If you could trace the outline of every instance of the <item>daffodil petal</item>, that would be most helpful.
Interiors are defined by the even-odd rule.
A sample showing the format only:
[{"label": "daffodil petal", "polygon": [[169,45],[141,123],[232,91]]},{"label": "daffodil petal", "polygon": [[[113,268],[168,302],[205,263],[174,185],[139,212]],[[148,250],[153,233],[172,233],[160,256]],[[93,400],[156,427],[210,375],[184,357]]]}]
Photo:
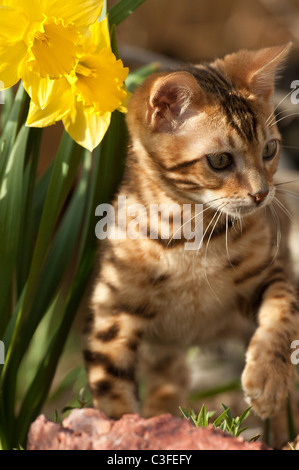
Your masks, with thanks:
[{"label": "daffodil petal", "polygon": [[35,105],[35,103],[31,100],[28,114],[27,119],[26,125],[30,127],[46,127],[52,125],[61,120],[69,113],[74,99],[67,81],[63,79],[55,81],[52,87],[51,99],[46,107],[43,109]]},{"label": "daffodil petal", "polygon": [[25,16],[22,10],[8,6],[0,6],[0,46],[5,45],[5,43],[11,44],[17,42],[23,38],[25,32],[28,25],[28,21]]},{"label": "daffodil petal", "polygon": [[96,22],[89,27],[89,35],[86,35],[84,42],[84,48],[86,52],[89,49],[99,52],[101,49],[110,48],[111,46],[108,17],[99,22]]},{"label": "daffodil petal", "polygon": [[20,69],[23,61],[26,55],[27,49],[25,44],[21,41],[20,41],[11,46],[4,47],[0,47],[0,76],[1,88],[4,89],[10,88],[18,82],[20,78]]},{"label": "daffodil petal", "polygon": [[100,16],[102,10],[103,4],[103,0],[48,0],[46,3],[46,7],[45,12],[48,17],[52,16],[57,18],[61,18],[67,23],[74,23],[78,27],[83,26],[87,27],[97,21]]},{"label": "daffodil petal", "polygon": [[79,99],[87,105],[94,105],[96,110],[102,112],[112,112],[120,107],[127,96],[127,94],[123,87],[124,81],[128,74],[128,68],[124,68],[121,60],[116,60],[116,58],[110,49],[106,48],[99,54],[87,55],[79,62],[76,72],[77,78],[76,87]]},{"label": "daffodil petal", "polygon": [[27,18],[31,21],[35,21],[39,19],[42,15],[45,6],[46,0],[25,0],[27,1],[21,0],[3,0],[2,3],[4,5],[13,6],[11,7],[22,9]]},{"label": "daffodil petal", "polygon": [[72,112],[67,115],[63,120],[63,122],[65,129],[72,138],[75,141],[82,146],[90,151],[97,147],[102,140],[109,127],[111,119],[111,113],[109,112],[102,114],[93,112],[92,110],[85,107],[82,102],[77,102],[75,107]]},{"label": "daffodil petal", "polygon": [[23,66],[21,74],[25,89],[32,100],[37,107],[44,109],[48,104],[52,94],[55,81],[47,78],[41,78],[35,73],[30,70],[25,66]]}]

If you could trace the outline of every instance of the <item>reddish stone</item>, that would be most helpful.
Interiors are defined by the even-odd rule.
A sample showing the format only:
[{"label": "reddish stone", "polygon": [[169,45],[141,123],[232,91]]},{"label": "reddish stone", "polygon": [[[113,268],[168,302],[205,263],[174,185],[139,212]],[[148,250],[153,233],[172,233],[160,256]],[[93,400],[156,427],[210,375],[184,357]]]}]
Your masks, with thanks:
[{"label": "reddish stone", "polygon": [[153,450],[270,450],[263,442],[248,443],[241,437],[235,438],[219,430],[214,429],[212,425],[207,428],[195,428],[188,420],[176,418],[169,415],[164,415],[148,419],[144,419],[137,415],[126,415],[117,421],[110,420],[104,413],[94,409],[76,409],[71,412],[69,417],[65,419],[62,426],[49,421],[41,414],[31,426],[28,437],[28,450]]}]

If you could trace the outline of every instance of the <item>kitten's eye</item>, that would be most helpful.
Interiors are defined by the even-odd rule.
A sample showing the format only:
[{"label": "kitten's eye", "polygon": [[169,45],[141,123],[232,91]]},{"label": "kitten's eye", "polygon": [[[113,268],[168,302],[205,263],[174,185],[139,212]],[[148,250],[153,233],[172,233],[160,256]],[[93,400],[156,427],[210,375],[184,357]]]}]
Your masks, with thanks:
[{"label": "kitten's eye", "polygon": [[231,155],[228,153],[220,153],[222,154],[208,155],[207,154],[207,159],[211,167],[215,170],[223,170],[228,168],[233,163],[233,159]]},{"label": "kitten's eye", "polygon": [[270,141],[266,144],[266,145],[263,152],[263,159],[266,160],[272,160],[275,156],[277,154],[278,146],[278,141],[274,139]]}]

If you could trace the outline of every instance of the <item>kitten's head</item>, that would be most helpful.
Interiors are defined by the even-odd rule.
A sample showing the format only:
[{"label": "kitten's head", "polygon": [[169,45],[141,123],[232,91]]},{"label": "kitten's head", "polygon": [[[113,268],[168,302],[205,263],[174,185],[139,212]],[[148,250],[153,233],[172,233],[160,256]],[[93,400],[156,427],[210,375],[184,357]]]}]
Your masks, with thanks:
[{"label": "kitten's head", "polygon": [[223,211],[231,215],[249,213],[271,202],[274,192],[273,176],[277,169],[280,137],[273,114],[272,99],[275,77],[292,45],[291,44],[253,51],[244,50],[227,56],[208,65],[193,66],[180,71],[152,75],[136,92],[131,100],[127,119],[132,141],[148,170],[155,173],[172,194],[184,201],[203,203],[214,201],[211,206],[217,208],[221,205]]}]

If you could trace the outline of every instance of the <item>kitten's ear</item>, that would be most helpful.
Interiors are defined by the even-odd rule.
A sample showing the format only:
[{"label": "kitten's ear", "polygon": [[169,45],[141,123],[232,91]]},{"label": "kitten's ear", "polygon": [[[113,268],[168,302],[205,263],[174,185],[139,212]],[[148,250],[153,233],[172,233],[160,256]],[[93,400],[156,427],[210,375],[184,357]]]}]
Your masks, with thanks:
[{"label": "kitten's ear", "polygon": [[152,87],[147,105],[146,116],[146,122],[151,126],[154,131],[166,132],[173,131],[180,122],[186,117],[186,113],[190,108],[191,103],[198,97],[200,90],[197,82],[193,75],[187,72],[182,71],[180,72],[174,72],[157,79]]},{"label": "kitten's ear", "polygon": [[259,96],[268,100],[274,91],[275,79],[284,64],[284,62],[292,46],[291,41],[285,45],[262,49],[256,53],[255,65],[256,69],[251,74],[249,82],[251,89]]},{"label": "kitten's ear", "polygon": [[275,79],[284,64],[284,61],[292,46],[291,42],[284,45],[266,48],[255,51],[242,50],[236,53],[226,56],[224,60],[226,70],[238,85],[244,86],[262,99],[268,100],[274,91]]}]

